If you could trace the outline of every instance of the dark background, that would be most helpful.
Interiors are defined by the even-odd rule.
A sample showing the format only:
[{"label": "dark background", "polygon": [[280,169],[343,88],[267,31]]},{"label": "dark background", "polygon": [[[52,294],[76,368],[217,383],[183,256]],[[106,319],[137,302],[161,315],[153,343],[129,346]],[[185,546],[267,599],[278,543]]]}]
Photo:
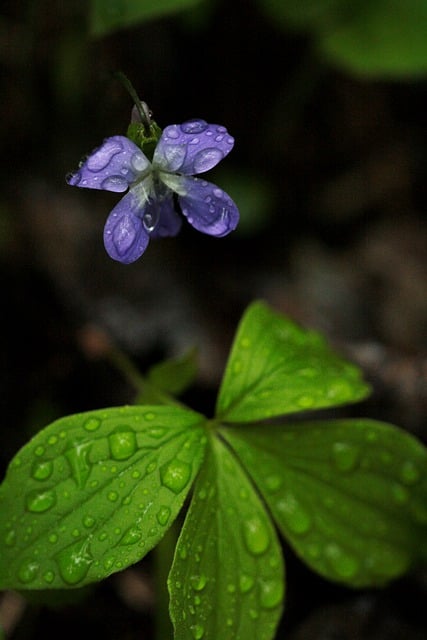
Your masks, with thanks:
[{"label": "dark background", "polygon": [[[25,1],[4,2],[0,22],[0,162],[0,281],[2,305],[0,392],[3,419],[0,458],[2,474],[13,454],[36,430],[64,414],[131,402],[135,391],[103,354],[104,335],[144,370],[164,357],[179,355],[195,344],[199,347],[199,377],[186,399],[194,408],[210,413],[236,324],[248,302],[260,297],[304,325],[322,331],[334,345],[363,368],[374,389],[372,398],[350,412],[396,423],[426,441],[425,422],[427,403],[427,267],[426,180],[427,136],[425,124],[427,84],[424,78],[363,77],[323,62],[306,34],[284,29],[259,10],[255,1],[211,2],[190,12],[163,17],[95,39],[88,34],[86,2]],[[179,237],[151,243],[144,257],[128,267],[109,260],[102,243],[102,225],[118,197],[114,194],[74,189],[65,184],[65,174],[106,136],[126,133],[132,101],[112,74],[119,69],[127,75],[161,127],[197,116],[226,126],[236,140],[234,151],[207,177],[229,192],[241,210],[241,223],[235,232],[222,240],[201,235],[185,224]],[[296,640],[422,639],[425,629],[423,610],[427,586],[426,572],[417,571],[381,591],[353,591],[325,582],[304,568],[286,547],[288,582],[287,610],[278,636]],[[56,608],[18,603],[15,617],[9,613],[14,639],[56,638],[63,629],[115,639],[151,638],[153,595],[149,557],[138,566],[111,578],[76,603]]]}]

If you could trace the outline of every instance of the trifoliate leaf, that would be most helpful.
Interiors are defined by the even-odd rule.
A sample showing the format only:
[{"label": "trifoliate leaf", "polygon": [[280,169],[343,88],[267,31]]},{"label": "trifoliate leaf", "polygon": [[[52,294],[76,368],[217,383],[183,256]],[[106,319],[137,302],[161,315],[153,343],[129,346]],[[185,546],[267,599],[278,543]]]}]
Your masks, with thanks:
[{"label": "trifoliate leaf", "polygon": [[169,406],[138,406],[107,409],[78,414],[57,420],[37,434],[13,459],[0,490],[0,588],[33,589],[76,587],[101,579],[137,561],[158,543],[178,513],[202,461],[206,439],[202,416],[191,411]]},{"label": "trifoliate leaf", "polygon": [[362,380],[359,370],[336,355],[318,333],[305,330],[260,302],[255,302],[246,311],[239,325],[219,393],[217,404],[217,416],[228,422],[248,422],[304,410],[329,407],[360,400],[369,394],[369,388]]},{"label": "trifoliate leaf", "polygon": [[269,517],[246,474],[227,447],[220,440],[214,439],[196,483],[192,500],[177,547],[174,561],[168,583],[171,596],[171,614],[175,629],[175,640],[229,640],[244,639],[269,640],[274,637],[276,627],[281,616],[284,591],[283,563],[280,545]]},{"label": "trifoliate leaf", "polygon": [[402,574],[414,563],[427,557],[427,451],[416,439],[396,427],[371,420],[363,419],[247,427],[243,429],[224,428],[221,432],[237,453],[261,492],[279,528],[301,558],[313,569],[329,579],[357,587],[382,584]]}]

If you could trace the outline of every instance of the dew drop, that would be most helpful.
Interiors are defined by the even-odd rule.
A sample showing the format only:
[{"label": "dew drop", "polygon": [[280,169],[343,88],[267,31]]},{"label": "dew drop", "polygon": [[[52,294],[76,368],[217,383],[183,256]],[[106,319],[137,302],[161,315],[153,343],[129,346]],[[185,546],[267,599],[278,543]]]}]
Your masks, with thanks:
[{"label": "dew drop", "polygon": [[213,147],[211,148],[203,149],[197,153],[194,158],[193,165],[194,173],[200,173],[208,170],[212,168],[217,164],[218,164],[223,157],[222,151],[217,148]]},{"label": "dew drop", "polygon": [[124,545],[126,546],[135,544],[141,540],[142,534],[139,528],[134,526],[128,529],[121,538],[119,542],[120,545]]},{"label": "dew drop", "polygon": [[89,543],[86,539],[73,544],[66,548],[57,555],[56,558],[60,574],[66,584],[73,586],[83,581],[86,576],[93,561],[93,558],[90,552]]},{"label": "dew drop", "polygon": [[115,491],[110,491],[107,495],[107,499],[111,502],[115,502],[118,500],[119,494]]},{"label": "dew drop", "polygon": [[408,461],[404,462],[400,470],[400,478],[403,483],[407,485],[411,485],[415,484],[419,481],[420,477],[420,472],[418,468],[412,461],[408,460]]},{"label": "dew drop", "polygon": [[54,533],[50,534],[48,539],[51,544],[55,544],[58,540],[58,535]]},{"label": "dew drop", "polygon": [[393,498],[397,504],[404,504],[408,502],[409,498],[409,493],[407,489],[405,487],[398,483],[394,483],[391,488]]},{"label": "dew drop", "polygon": [[203,637],[205,633],[204,628],[202,625],[198,624],[191,626],[191,630],[194,640],[201,640]]},{"label": "dew drop", "polygon": [[325,554],[332,568],[340,578],[353,578],[357,573],[359,569],[359,560],[345,552],[335,543],[331,543],[325,547]]},{"label": "dew drop", "polygon": [[125,460],[131,457],[136,452],[137,448],[136,436],[135,432],[125,427],[118,429],[109,436],[108,438],[111,456],[114,460]]},{"label": "dew drop", "polygon": [[260,582],[260,590],[259,601],[261,606],[266,609],[272,609],[278,606],[282,601],[284,593],[284,589],[282,581],[272,579],[270,580],[264,580]]},{"label": "dew drop", "polygon": [[243,593],[247,593],[253,588],[255,581],[253,577],[246,574],[241,574],[239,578],[239,588],[242,594]]},{"label": "dew drop", "polygon": [[359,463],[360,457],[360,451],[359,447],[351,443],[339,442],[335,442],[332,447],[332,460],[335,467],[342,472],[350,472],[356,469]]},{"label": "dew drop", "polygon": [[156,415],[154,412],[148,412],[144,414],[144,416],[145,420],[149,421],[153,421],[155,419]]},{"label": "dew drop", "polygon": [[188,134],[198,134],[204,132],[208,128],[208,124],[205,120],[199,119],[192,119],[180,125],[182,132]]},{"label": "dew drop", "polygon": [[52,584],[55,578],[55,575],[53,571],[47,571],[43,574],[43,578],[47,584]]},{"label": "dew drop", "polygon": [[24,584],[28,584],[35,580],[37,576],[39,569],[39,564],[34,561],[28,561],[23,563],[20,568],[18,572],[18,579]]},{"label": "dew drop", "polygon": [[190,583],[192,587],[195,591],[202,591],[205,587],[207,583],[207,579],[205,575],[203,574],[199,574],[201,575],[194,575],[190,577]]},{"label": "dew drop", "polygon": [[32,467],[31,474],[34,479],[42,481],[48,479],[52,475],[53,469],[53,464],[51,460],[45,461],[38,461],[36,460]]},{"label": "dew drop", "polygon": [[36,513],[42,513],[48,510],[53,507],[56,502],[56,492],[52,489],[47,489],[42,491],[38,490],[33,491],[26,495],[26,506],[29,511]]},{"label": "dew drop", "polygon": [[186,559],[188,554],[187,553],[187,547],[183,546],[179,548],[179,557],[183,560],[185,560]]},{"label": "dew drop", "polygon": [[239,360],[235,360],[232,366],[232,370],[233,374],[237,375],[238,374],[242,371],[242,362]]},{"label": "dew drop", "polygon": [[158,439],[162,438],[164,435],[166,430],[162,427],[152,427],[154,428],[150,428],[147,432],[149,436]]},{"label": "dew drop", "polygon": [[162,484],[176,494],[180,492],[185,488],[189,481],[191,476],[191,468],[189,464],[183,461],[177,460],[173,460],[161,467],[160,474]]},{"label": "dew drop", "polygon": [[170,512],[171,514],[169,507],[165,506],[162,506],[159,510],[156,516],[158,521],[161,526],[165,526],[168,522],[170,517]]},{"label": "dew drop", "polygon": [[101,424],[101,420],[97,418],[93,417],[90,418],[84,422],[83,427],[86,431],[91,432],[95,431],[99,428]]},{"label": "dew drop", "polygon": [[260,555],[266,552],[270,543],[270,535],[264,523],[258,518],[254,517],[243,523],[243,533],[246,546],[249,552],[254,555]]},{"label": "dew drop", "polygon": [[40,445],[36,447],[34,451],[34,454],[39,457],[43,455],[45,452],[45,448],[42,446]]},{"label": "dew drop", "polygon": [[85,442],[77,442],[73,444],[72,448],[65,452],[65,456],[71,468],[71,475],[79,488],[84,488],[86,484],[91,471],[91,466],[89,460],[89,455],[91,447],[91,443]]},{"label": "dew drop", "polygon": [[292,493],[288,492],[285,498],[281,499],[277,504],[276,507],[280,515],[284,520],[289,529],[295,534],[300,535],[304,535],[311,529],[312,523],[312,519],[309,513],[304,509],[300,503]]},{"label": "dew drop", "polygon": [[91,516],[85,516],[83,519],[83,524],[86,528],[90,528],[94,526],[95,522],[95,518],[94,518]]},{"label": "dew drop", "polygon": [[271,492],[275,492],[279,490],[282,484],[282,479],[279,475],[273,474],[268,476],[265,479],[266,488]]},{"label": "dew drop", "polygon": [[4,541],[5,545],[9,547],[13,546],[16,542],[17,537],[16,532],[15,530],[9,530],[4,539]]},{"label": "dew drop", "polygon": [[299,396],[297,400],[297,404],[300,408],[305,409],[312,408],[315,403],[315,399],[314,397],[310,395],[305,394],[300,396]]},{"label": "dew drop", "polygon": [[124,177],[116,175],[107,177],[103,180],[100,187],[104,190],[110,191],[118,193],[126,191],[128,187],[128,181]]}]

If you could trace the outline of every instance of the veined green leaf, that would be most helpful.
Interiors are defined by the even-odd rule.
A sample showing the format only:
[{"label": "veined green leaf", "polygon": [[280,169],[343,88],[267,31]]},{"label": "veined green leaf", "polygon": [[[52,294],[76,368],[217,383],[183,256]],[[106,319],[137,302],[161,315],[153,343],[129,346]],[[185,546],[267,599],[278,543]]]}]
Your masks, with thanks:
[{"label": "veined green leaf", "polygon": [[229,422],[242,422],[253,421],[309,409],[318,409],[357,401],[369,395],[369,387],[362,381],[359,369],[346,362],[333,352],[322,337],[313,331],[304,330],[283,316],[275,312],[262,302],[255,302],[246,311],[238,328],[219,393],[217,404],[217,414],[223,420]]},{"label": "veined green leaf", "polygon": [[166,406],[134,406],[106,409],[73,415],[56,421],[37,434],[13,459],[0,490],[0,588],[37,589],[76,587],[101,579],[137,561],[157,544],[178,513],[202,461],[206,439],[202,416],[189,410]]},{"label": "veined green leaf", "polygon": [[192,500],[178,544],[168,583],[171,596],[171,614],[175,629],[175,640],[227,640],[246,639],[269,640],[274,637],[275,630],[281,615],[284,591],[283,562],[280,546],[269,516],[247,476],[234,456],[220,440],[214,438],[196,483]]},{"label": "veined green leaf", "polygon": [[414,563],[427,557],[427,451],[415,438],[393,426],[371,420],[363,419],[264,426],[249,426],[244,429],[223,428],[221,432],[237,453],[258,487],[270,509],[279,528],[301,558],[313,569],[328,578],[353,586],[380,585],[402,574]]},{"label": "veined green leaf", "polygon": [[90,16],[90,22],[91,32],[97,36],[106,34],[122,28],[135,26],[145,20],[187,9],[201,2],[201,0],[92,0],[90,4],[91,9]]}]

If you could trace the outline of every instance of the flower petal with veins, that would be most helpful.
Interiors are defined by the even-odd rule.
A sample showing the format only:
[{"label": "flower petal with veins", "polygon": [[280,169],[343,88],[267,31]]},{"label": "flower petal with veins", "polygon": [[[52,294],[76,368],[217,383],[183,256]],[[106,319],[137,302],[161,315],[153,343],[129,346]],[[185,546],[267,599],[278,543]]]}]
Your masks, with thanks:
[{"label": "flower petal with veins", "polygon": [[204,180],[190,176],[186,177],[182,177],[181,185],[186,192],[186,196],[179,196],[178,201],[183,213],[187,218],[189,223],[196,229],[206,234],[218,237],[225,236],[236,228],[239,220],[239,212],[237,207],[233,200],[222,190],[215,185]]},{"label": "flower petal with veins", "polygon": [[135,198],[131,191],[121,199],[108,216],[104,229],[104,244],[107,252],[113,259],[126,264],[132,263],[140,257],[148,246],[149,240],[149,235],[143,224],[138,202]]}]

